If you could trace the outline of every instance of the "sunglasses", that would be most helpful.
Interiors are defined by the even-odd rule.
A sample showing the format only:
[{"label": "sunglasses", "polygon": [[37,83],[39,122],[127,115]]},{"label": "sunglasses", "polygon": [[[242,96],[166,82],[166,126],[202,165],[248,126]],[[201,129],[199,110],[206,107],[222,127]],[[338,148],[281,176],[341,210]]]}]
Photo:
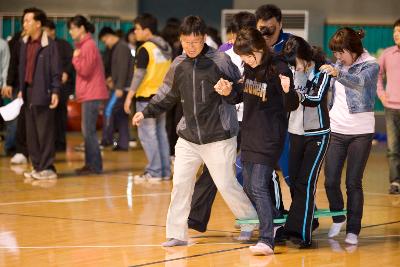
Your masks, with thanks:
[{"label": "sunglasses", "polygon": [[274,35],[276,31],[276,27],[269,27],[263,26],[259,28],[259,30],[263,36],[270,36]]}]

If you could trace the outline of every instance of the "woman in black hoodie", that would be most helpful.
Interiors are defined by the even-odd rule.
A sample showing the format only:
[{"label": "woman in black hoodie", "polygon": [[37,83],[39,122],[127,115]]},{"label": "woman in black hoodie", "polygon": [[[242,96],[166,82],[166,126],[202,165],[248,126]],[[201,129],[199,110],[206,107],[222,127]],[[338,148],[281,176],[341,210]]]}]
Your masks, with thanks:
[{"label": "woman in black hoodie", "polygon": [[274,243],[273,222],[273,207],[269,191],[274,169],[282,151],[288,125],[287,112],[298,108],[299,98],[293,88],[292,74],[286,63],[268,48],[261,33],[255,29],[244,29],[239,32],[234,47],[234,52],[240,56],[245,66],[242,91],[232,91],[232,86],[228,81],[221,79],[215,86],[216,91],[222,95],[237,94],[236,102],[244,101],[244,111],[242,125],[242,140],[241,149],[243,165],[244,185],[244,190],[255,205],[260,222],[259,239],[258,244],[249,248],[255,255],[264,255],[273,254]]}]

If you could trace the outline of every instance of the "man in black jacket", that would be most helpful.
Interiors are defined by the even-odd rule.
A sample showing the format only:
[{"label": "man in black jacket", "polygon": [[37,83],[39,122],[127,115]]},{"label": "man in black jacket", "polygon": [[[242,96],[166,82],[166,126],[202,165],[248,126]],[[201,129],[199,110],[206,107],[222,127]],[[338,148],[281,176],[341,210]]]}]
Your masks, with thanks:
[{"label": "man in black jacket", "polygon": [[[214,91],[214,86],[221,77],[233,82],[236,89],[240,86],[237,82],[240,78],[239,70],[225,53],[219,52],[205,44],[205,22],[198,16],[187,16],[180,27],[180,40],[185,53],[174,60],[158,92],[151,100],[144,110],[135,114],[132,121],[134,125],[138,125],[144,118],[153,117],[169,109],[177,103],[181,101],[183,109],[183,116],[177,128],[179,138],[175,149],[176,155],[174,170],[173,187],[167,219],[167,242],[163,243],[164,247],[187,245],[188,236],[187,232],[188,226],[187,222],[197,172],[202,163],[206,164],[213,179],[219,191],[236,218],[243,219],[253,219],[257,217],[255,210],[235,177],[234,166],[236,155],[236,138],[238,131],[238,122],[235,107],[229,103],[231,96],[220,96]],[[253,229],[241,229],[246,232]]]},{"label": "man in black jacket", "polygon": [[26,108],[26,128],[28,141],[28,150],[33,166],[33,170],[24,174],[26,178],[43,179],[56,179],[57,175],[53,166],[55,154],[55,128],[54,120],[55,110],[59,101],[59,94],[61,77],[58,51],[56,43],[42,31],[42,27],[47,19],[46,15],[42,10],[35,8],[29,8],[24,10],[23,19],[23,26],[25,35],[21,44],[19,66],[19,83]]},{"label": "man in black jacket", "polygon": [[[9,97],[18,95],[20,98],[21,94],[19,83],[19,75],[18,75],[21,38],[22,32],[17,32],[12,38],[9,42],[10,51],[11,55],[9,69],[8,68],[7,85],[6,90]],[[10,163],[13,164],[26,164],[28,160],[28,153],[26,135],[25,106],[24,104],[21,108],[21,111],[17,119],[16,140],[16,154],[11,158]]]},{"label": "man in black jacket", "polygon": [[74,78],[74,69],[72,63],[73,50],[70,44],[66,40],[56,37],[56,31],[54,22],[50,20],[47,20],[44,26],[44,30],[51,39],[55,40],[58,50],[60,61],[62,74],[61,79],[61,85],[59,97],[59,103],[55,111],[55,116],[56,132],[55,143],[56,151],[66,151],[66,139],[67,117],[67,107],[69,96],[73,94]]},{"label": "man in black jacket", "polygon": [[107,141],[112,141],[112,137],[114,129],[118,131],[119,135],[118,144],[113,150],[121,150],[125,151],[128,150],[129,144],[129,128],[128,115],[124,110],[124,105],[133,75],[134,59],[131,55],[131,51],[128,44],[117,35],[114,30],[109,27],[103,27],[99,34],[99,39],[105,44],[108,49],[111,49],[111,62],[110,66],[111,76],[111,86],[114,91],[112,96],[107,104],[105,112],[105,122],[107,126],[106,129],[109,129],[106,138],[102,138]]}]

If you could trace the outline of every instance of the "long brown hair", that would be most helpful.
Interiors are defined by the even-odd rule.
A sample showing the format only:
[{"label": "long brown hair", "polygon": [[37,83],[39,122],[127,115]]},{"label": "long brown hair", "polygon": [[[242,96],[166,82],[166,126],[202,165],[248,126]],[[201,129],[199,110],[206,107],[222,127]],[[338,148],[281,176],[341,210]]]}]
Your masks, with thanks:
[{"label": "long brown hair", "polygon": [[[267,45],[261,33],[257,29],[253,28],[245,28],[240,30],[238,34],[233,48],[234,52],[240,56],[243,55],[254,55],[254,51],[262,51],[262,56],[260,65],[263,68],[257,68],[259,69],[256,74],[256,79],[259,81],[265,78],[265,74],[269,75],[273,75],[275,73],[275,69],[271,63],[272,61],[272,57],[273,53]],[[246,70],[246,63],[245,68]]]},{"label": "long brown hair", "polygon": [[337,30],[330,40],[329,45],[330,50],[334,52],[342,52],[346,50],[357,55],[357,59],[364,51],[364,48],[361,40],[365,37],[365,33],[362,29],[357,31],[348,27],[344,27]]}]

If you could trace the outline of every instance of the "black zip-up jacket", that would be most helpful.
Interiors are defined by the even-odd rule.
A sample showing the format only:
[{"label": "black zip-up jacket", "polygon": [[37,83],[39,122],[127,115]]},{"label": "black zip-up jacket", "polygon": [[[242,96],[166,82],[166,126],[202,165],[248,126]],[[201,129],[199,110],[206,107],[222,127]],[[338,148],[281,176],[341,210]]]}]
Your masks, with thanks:
[{"label": "black zip-up jacket", "polygon": [[[31,105],[45,106],[50,105],[52,93],[59,94],[61,85],[61,66],[59,62],[59,58],[58,49],[55,41],[48,37],[46,33],[42,32],[41,45],[36,55],[32,86],[31,87],[32,93]],[[25,75],[27,51],[27,45],[28,39],[26,36],[21,43],[19,65],[19,84],[25,104],[27,101],[27,87],[25,81]]]},{"label": "black zip-up jacket", "polygon": [[[267,165],[273,167],[275,166],[282,152],[288,125],[287,112],[297,109],[299,102],[299,98],[294,89],[293,76],[286,62],[281,58],[277,56],[273,56],[271,63],[275,70],[273,75],[267,73],[266,68],[266,62],[253,69],[245,65],[244,77],[244,89],[239,93],[237,101],[243,100],[244,106],[244,110],[241,131],[242,136],[241,149],[242,160],[254,163]],[[279,74],[289,77],[291,81],[290,91],[286,94],[282,88]],[[263,77],[257,79],[256,77]]]},{"label": "black zip-up jacket", "polygon": [[238,131],[238,122],[235,107],[228,102],[232,102],[232,95],[224,97],[215,92],[214,86],[218,81],[221,78],[231,81],[235,90],[242,86],[236,82],[240,80],[240,73],[237,67],[233,63],[228,55],[209,47],[205,43],[205,46],[201,53],[195,58],[190,58],[185,55],[178,56],[173,62],[158,92],[151,100],[149,104],[143,111],[145,118],[154,117],[164,112],[172,107],[180,101],[183,108],[183,116],[177,127],[177,132],[180,137],[190,142],[198,144],[205,144],[228,139],[237,135]]}]

